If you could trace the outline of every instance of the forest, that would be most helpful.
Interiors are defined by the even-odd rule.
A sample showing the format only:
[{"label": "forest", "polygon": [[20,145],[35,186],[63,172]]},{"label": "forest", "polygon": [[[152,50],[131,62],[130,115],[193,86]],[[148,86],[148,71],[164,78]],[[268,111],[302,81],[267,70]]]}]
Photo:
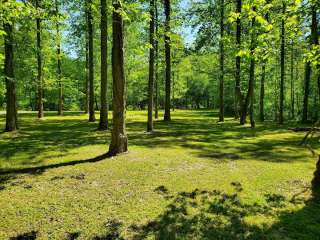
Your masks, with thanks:
[{"label": "forest", "polygon": [[320,0],[0,0],[0,239],[20,240],[41,239],[133,239],[302,239],[320,239]]}]

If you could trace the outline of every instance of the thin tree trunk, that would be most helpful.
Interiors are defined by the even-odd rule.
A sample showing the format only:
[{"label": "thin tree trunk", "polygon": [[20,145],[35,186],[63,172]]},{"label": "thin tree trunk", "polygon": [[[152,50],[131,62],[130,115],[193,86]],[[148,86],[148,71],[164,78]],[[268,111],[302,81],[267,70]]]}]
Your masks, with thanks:
[{"label": "thin tree trunk", "polygon": [[171,105],[171,58],[171,49],[170,30],[170,0],[164,0],[165,16],[165,45],[165,53],[166,67],[165,92],[165,106],[164,121],[171,121],[171,115],[170,111]]},{"label": "thin tree trunk", "polygon": [[[236,57],[236,61],[235,80],[235,107],[234,105],[235,118],[238,119],[239,117],[239,109],[242,104],[241,83],[241,57],[237,55]],[[236,42],[237,50],[239,51],[241,47],[241,22],[240,15],[237,19],[236,24]],[[237,0],[236,3],[236,10],[237,14],[241,15],[242,7],[242,2],[241,0]],[[244,124],[245,123],[241,121],[240,123]]]},{"label": "thin tree trunk", "polygon": [[112,59],[113,85],[113,121],[112,138],[111,143],[109,147],[109,155],[116,155],[120,153],[126,152],[128,148],[128,142],[126,133],[125,118],[126,97],[125,88],[126,83],[124,71],[124,64],[123,41],[123,21],[121,13],[121,5],[119,0],[113,0],[113,5],[114,9],[113,14],[113,36]]},{"label": "thin tree trunk", "polygon": [[264,61],[262,64],[261,76],[260,93],[260,112],[259,117],[262,122],[265,120],[264,105],[265,89],[265,79],[266,69],[266,65]]},{"label": "thin tree trunk", "polygon": [[108,30],[107,23],[107,1],[105,0],[100,0],[101,8],[101,27],[100,25],[101,33],[101,98],[100,115],[99,128],[100,130],[104,130],[108,129],[108,112],[107,93],[107,67],[108,69],[107,60],[107,39],[108,35],[107,30]]},{"label": "thin tree trunk", "polygon": [[279,124],[283,124],[284,120],[284,91],[285,71],[285,21],[284,17],[286,10],[286,6],[284,2],[283,1],[282,11],[281,30],[281,43],[280,56],[281,60],[280,67],[280,77],[281,75],[280,82],[280,102],[279,107],[280,105],[279,112]]},{"label": "thin tree trunk", "polygon": [[94,100],[95,102],[94,93],[94,67],[93,62],[94,58],[93,39],[93,25],[92,6],[92,0],[87,0],[88,24],[88,32],[89,44],[88,48],[89,52],[89,122],[95,122],[95,117]]},{"label": "thin tree trunk", "polygon": [[310,86],[311,70],[311,66],[309,60],[305,65],[305,73],[304,90],[304,94],[303,109],[302,122],[305,123],[308,121],[308,114],[309,96]]},{"label": "thin tree trunk", "polygon": [[17,117],[17,113],[16,90],[16,86],[14,74],[14,67],[13,34],[13,24],[5,23],[3,26],[6,34],[4,37],[5,54],[4,65],[4,71],[6,87],[6,122],[5,131],[9,132],[14,131],[18,129]]},{"label": "thin tree trunk", "polygon": [[224,0],[221,0],[220,5],[220,73],[219,92],[219,121],[222,122],[224,121],[224,45],[223,41],[224,35]]},{"label": "thin tree trunk", "polygon": [[149,72],[148,93],[148,114],[147,131],[149,132],[153,131],[153,102],[155,74],[154,69],[155,49],[154,50],[155,45],[155,41],[154,37],[155,33],[155,15],[154,11],[155,5],[155,0],[150,0],[150,15],[151,21],[150,19],[149,34],[149,42],[151,47],[149,51]]},{"label": "thin tree trunk", "polygon": [[[37,69],[38,73],[37,76],[37,92],[38,112],[38,118],[42,119],[44,115],[43,108],[43,85],[42,66],[42,55],[41,36],[41,20],[39,16],[36,19],[37,39]],[[40,7],[40,0],[36,0],[36,8],[39,9]]]},{"label": "thin tree trunk", "polygon": [[158,33],[158,13],[157,0],[155,0],[155,32],[156,30],[155,37],[155,75],[155,101],[154,105],[155,109],[155,119],[158,119],[158,109],[159,105],[158,101],[159,97],[159,77],[158,70],[159,54],[158,49],[159,51]]},{"label": "thin tree trunk", "polygon": [[[84,107],[85,113],[88,113],[89,109],[89,47],[88,49],[89,43],[88,37],[88,33],[86,30],[85,39],[85,53],[86,61],[85,72],[86,76],[85,83],[85,105]],[[87,17],[87,12],[86,15],[86,22],[88,18]]]},{"label": "thin tree trunk", "polygon": [[290,90],[291,94],[290,94],[291,96],[291,118],[294,119],[295,117],[295,93],[294,76],[294,41],[292,41],[291,48],[291,58],[290,75],[291,85],[290,83],[291,92]]},{"label": "thin tree trunk", "polygon": [[57,71],[59,88],[59,92],[58,111],[58,115],[61,116],[63,115],[63,86],[62,79],[61,60],[61,41],[59,25],[59,18],[58,20],[59,15],[59,11],[58,0],[55,0],[56,15],[57,19],[56,18],[57,23],[56,23],[57,47]]}]

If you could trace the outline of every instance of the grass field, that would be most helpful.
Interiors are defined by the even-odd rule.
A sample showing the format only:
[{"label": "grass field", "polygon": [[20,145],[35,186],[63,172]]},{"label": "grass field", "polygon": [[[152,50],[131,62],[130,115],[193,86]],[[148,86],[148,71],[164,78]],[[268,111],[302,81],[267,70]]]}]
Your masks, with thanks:
[{"label": "grass field", "polygon": [[[316,160],[307,149],[300,145],[304,133],[295,133],[287,130],[288,126],[296,126],[295,122],[280,127],[273,123],[257,124],[256,129],[251,129],[247,126],[240,126],[232,118],[228,118],[225,123],[217,123],[216,113],[209,111],[175,111],[172,116],[173,122],[155,121],[155,133],[146,133],[146,112],[131,111],[126,114],[129,143],[129,153],[111,158],[104,158],[110,139],[110,132],[96,131],[97,123],[88,123],[85,115],[78,113],[66,113],[64,117],[58,117],[49,112],[44,120],[37,120],[35,113],[20,113],[20,130],[16,133],[0,133],[0,239],[57,239],[311,239],[320,239],[320,204],[310,200],[311,194],[309,188]],[[0,117],[0,126],[4,125],[3,113]]]}]

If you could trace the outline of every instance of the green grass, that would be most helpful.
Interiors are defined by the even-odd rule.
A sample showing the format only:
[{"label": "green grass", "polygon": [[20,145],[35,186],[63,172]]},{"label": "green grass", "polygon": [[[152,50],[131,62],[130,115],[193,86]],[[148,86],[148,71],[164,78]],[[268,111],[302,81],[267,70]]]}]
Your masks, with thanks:
[{"label": "green grass", "polygon": [[[245,126],[240,126],[229,117],[225,123],[217,123],[216,113],[209,111],[173,111],[173,122],[155,121],[155,132],[151,134],[146,133],[146,112],[130,111],[127,115],[127,125],[129,141],[129,153],[111,158],[104,158],[110,139],[110,132],[96,131],[97,123],[88,123],[85,115],[77,113],[66,113],[64,117],[58,117],[49,112],[44,120],[36,120],[36,113],[20,113],[20,130],[16,133],[0,133],[0,239],[8,239],[19,236],[36,235],[38,239],[219,239],[320,239],[320,204],[310,200],[311,193],[309,187],[316,160],[300,143],[304,133],[294,133],[287,130],[288,126],[295,126],[295,123],[281,126],[272,123],[258,124],[255,130]],[[4,126],[4,115],[0,115],[0,125]]]}]

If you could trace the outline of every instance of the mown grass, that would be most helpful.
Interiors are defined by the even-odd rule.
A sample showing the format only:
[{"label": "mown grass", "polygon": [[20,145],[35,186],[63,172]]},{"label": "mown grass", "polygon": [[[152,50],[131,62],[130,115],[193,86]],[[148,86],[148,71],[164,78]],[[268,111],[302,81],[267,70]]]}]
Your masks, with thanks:
[{"label": "mown grass", "polygon": [[[312,200],[309,187],[316,160],[307,149],[300,145],[304,133],[295,133],[287,130],[288,126],[296,126],[295,122],[281,126],[272,123],[258,124],[255,130],[245,126],[239,126],[231,117],[224,123],[217,123],[216,113],[211,111],[174,111],[172,122],[155,121],[155,132],[150,134],[145,132],[146,112],[130,111],[127,115],[127,125],[129,141],[129,153],[112,158],[104,158],[110,139],[110,132],[96,131],[97,123],[88,123],[85,115],[78,113],[66,113],[64,117],[58,117],[49,112],[44,120],[36,120],[36,113],[20,113],[20,130],[16,133],[0,133],[0,239],[9,239],[21,236],[40,239],[306,239],[320,239],[320,204]],[[4,125],[4,116],[0,114],[0,124]]]}]

